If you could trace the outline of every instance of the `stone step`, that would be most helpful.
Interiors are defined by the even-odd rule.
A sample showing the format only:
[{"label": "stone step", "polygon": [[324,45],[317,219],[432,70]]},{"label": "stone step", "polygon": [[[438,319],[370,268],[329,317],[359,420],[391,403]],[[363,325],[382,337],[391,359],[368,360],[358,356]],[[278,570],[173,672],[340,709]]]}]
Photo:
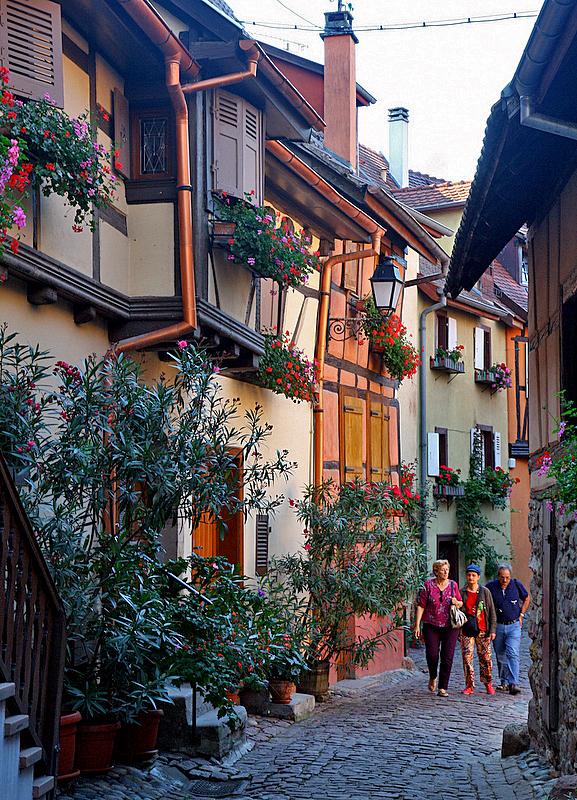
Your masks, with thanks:
[{"label": "stone step", "polygon": [[33,799],[40,798],[44,796],[54,788],[55,780],[53,776],[44,776],[34,780],[33,785],[33,790],[32,795]]},{"label": "stone step", "polygon": [[270,702],[266,703],[262,715],[281,719],[299,722],[307,718],[313,714],[315,706],[315,697],[311,695],[299,693],[294,693],[289,704],[282,704]]},{"label": "stone step", "polygon": [[196,730],[199,743],[195,751],[202,755],[214,757],[220,760],[237,747],[245,738],[245,734],[247,715],[246,709],[242,706],[236,706],[237,718],[226,715],[219,719],[216,708],[196,719]]},{"label": "stone step", "polygon": [[4,700],[15,695],[15,683],[0,683],[0,701]]},{"label": "stone step", "polygon": [[31,766],[42,758],[42,747],[30,747],[20,751],[19,761],[19,765],[20,769],[24,769]]},{"label": "stone step", "polygon": [[28,715],[20,714],[22,715],[15,715],[4,718],[4,737],[10,737],[16,735],[27,728],[29,723],[29,719]]}]

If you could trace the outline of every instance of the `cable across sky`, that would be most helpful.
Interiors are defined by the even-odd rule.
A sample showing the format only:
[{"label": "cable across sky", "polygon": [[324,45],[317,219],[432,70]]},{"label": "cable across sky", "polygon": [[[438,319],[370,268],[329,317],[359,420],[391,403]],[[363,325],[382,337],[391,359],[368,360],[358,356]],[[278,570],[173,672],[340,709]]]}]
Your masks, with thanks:
[{"label": "cable across sky", "polygon": [[[407,22],[385,25],[374,24],[370,25],[355,25],[354,32],[394,31],[411,30],[422,28],[430,28],[449,27],[469,24],[498,22],[510,20],[533,18],[538,16],[539,11],[522,11],[520,12],[510,12],[506,14],[500,14],[452,19],[416,22]],[[322,31],[325,26],[309,23],[310,27],[296,24],[292,25],[280,23],[251,21],[252,20],[242,20],[242,25],[248,25],[276,30],[298,30],[308,32]],[[286,8],[283,2],[277,1]]]}]

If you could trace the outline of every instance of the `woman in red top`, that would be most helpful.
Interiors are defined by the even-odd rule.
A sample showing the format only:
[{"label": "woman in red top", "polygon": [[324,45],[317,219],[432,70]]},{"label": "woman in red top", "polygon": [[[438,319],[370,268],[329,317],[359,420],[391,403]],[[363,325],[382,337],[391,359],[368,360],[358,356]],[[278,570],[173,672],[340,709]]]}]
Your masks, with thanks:
[{"label": "woman in red top", "polygon": [[461,592],[464,602],[463,611],[477,620],[479,631],[476,636],[471,636],[461,629],[460,634],[460,639],[466,685],[462,693],[468,695],[474,693],[474,667],[473,660],[475,645],[478,653],[480,672],[480,681],[485,684],[487,693],[491,695],[496,694],[492,682],[491,643],[495,637],[496,631],[496,614],[493,598],[490,591],[484,587],[479,585],[480,567],[474,563],[467,567],[467,585],[461,588]]},{"label": "woman in red top", "polygon": [[437,672],[440,658],[438,697],[448,697],[447,691],[455,647],[460,629],[452,628],[449,613],[451,604],[461,607],[463,604],[456,581],[449,580],[449,561],[442,559],[434,562],[432,567],[435,578],[426,580],[418,599],[414,632],[417,639],[421,636],[421,621],[423,625],[423,637],[425,642],[426,656],[429,673],[428,689],[433,692],[437,689]]}]

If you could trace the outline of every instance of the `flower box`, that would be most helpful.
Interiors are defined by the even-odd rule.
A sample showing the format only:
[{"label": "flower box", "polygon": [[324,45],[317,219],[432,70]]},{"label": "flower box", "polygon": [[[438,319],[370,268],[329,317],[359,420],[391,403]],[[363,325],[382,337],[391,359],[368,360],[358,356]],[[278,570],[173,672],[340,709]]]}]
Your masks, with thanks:
[{"label": "flower box", "polygon": [[438,498],[447,497],[453,497],[464,496],[465,491],[463,486],[453,486],[441,484],[434,484],[433,489],[433,496]]},{"label": "flower box", "polygon": [[447,372],[450,373],[464,373],[465,369],[464,361],[456,361],[452,359],[443,357],[430,357],[430,368],[434,370]]},{"label": "flower box", "polygon": [[236,222],[216,220],[213,223],[213,242],[216,244],[226,245],[231,237],[233,237],[236,229]]},{"label": "flower box", "polygon": [[494,370],[487,370],[475,369],[475,382],[482,384],[494,384],[496,381],[496,376]]}]

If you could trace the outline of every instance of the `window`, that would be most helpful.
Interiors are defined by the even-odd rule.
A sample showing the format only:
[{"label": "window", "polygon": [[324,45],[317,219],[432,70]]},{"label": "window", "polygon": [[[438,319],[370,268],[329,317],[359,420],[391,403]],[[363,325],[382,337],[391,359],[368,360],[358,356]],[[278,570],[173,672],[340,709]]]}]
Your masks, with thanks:
[{"label": "window", "polygon": [[448,316],[446,311],[440,311],[436,313],[436,349],[440,348],[449,352],[457,347],[457,324],[455,319]]},{"label": "window", "polygon": [[471,429],[471,452],[474,451],[476,441],[480,449],[481,463],[481,469],[488,467],[494,468],[501,467],[501,434],[498,432],[494,432],[492,426],[479,425]]},{"label": "window", "polygon": [[172,151],[171,116],[168,108],[160,108],[135,111],[132,116],[132,176],[137,179],[159,180],[169,178],[172,174]]},{"label": "window", "polygon": [[341,387],[340,392],[341,422],[341,430],[342,434],[340,438],[341,481],[346,482],[363,479],[363,419],[364,401],[356,395],[355,390],[347,390]]},{"label": "window", "polygon": [[28,98],[37,99],[48,93],[58,106],[62,107],[64,102],[62,63],[62,42],[60,8],[58,4],[49,0],[0,0],[0,13],[3,21],[0,27],[0,64],[10,70],[10,85],[15,94]]},{"label": "window", "polygon": [[474,329],[474,369],[487,370],[491,368],[491,332],[489,328],[485,326],[481,326]]},{"label": "window", "polygon": [[389,432],[389,408],[381,401],[376,401],[367,394],[367,405],[368,413],[367,424],[368,428],[367,437],[368,444],[367,465],[367,482],[373,482],[389,481],[390,469]]},{"label": "window", "polygon": [[214,159],[213,163],[214,189],[243,199],[246,193],[254,192],[257,203],[261,204],[263,193],[263,173],[264,151],[263,120],[261,112],[240,97],[223,90],[216,90],[213,110],[214,124]]},{"label": "window", "polygon": [[448,434],[447,429],[435,427],[435,433],[438,434],[438,438],[439,462],[440,466],[449,466],[448,455]]},{"label": "window", "polygon": [[[342,287],[346,290],[358,296],[360,291],[358,290],[359,284],[360,260],[354,260],[352,261],[344,262],[342,265]],[[362,245],[357,244],[353,242],[347,241],[345,247],[345,252],[350,253],[362,249]]]}]

